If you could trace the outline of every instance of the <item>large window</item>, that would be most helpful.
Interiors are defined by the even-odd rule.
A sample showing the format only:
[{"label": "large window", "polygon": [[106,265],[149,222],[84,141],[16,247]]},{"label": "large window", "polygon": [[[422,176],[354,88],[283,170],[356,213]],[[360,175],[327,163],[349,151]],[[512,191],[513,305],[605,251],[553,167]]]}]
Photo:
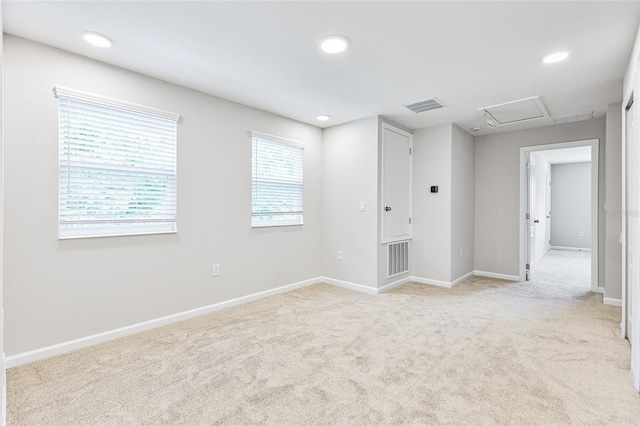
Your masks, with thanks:
[{"label": "large window", "polygon": [[176,232],[176,143],[178,115],[173,113],[102,97],[57,86],[53,91],[59,100],[59,238],[71,238]]},{"label": "large window", "polygon": [[253,131],[252,137],[252,227],[299,225],[303,225],[303,144]]}]

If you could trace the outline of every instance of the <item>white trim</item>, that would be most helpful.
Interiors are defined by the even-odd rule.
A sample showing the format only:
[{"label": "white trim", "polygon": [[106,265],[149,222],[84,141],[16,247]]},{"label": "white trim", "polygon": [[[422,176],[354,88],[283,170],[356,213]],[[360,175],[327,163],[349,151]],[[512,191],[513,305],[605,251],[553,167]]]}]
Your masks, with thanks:
[{"label": "white trim", "polygon": [[517,281],[515,282],[523,281],[519,276],[496,273],[484,271],[475,270],[474,275],[478,276],[498,279],[510,281]]},{"label": "white trim", "polygon": [[264,140],[272,142],[280,143],[293,146],[300,148],[304,150],[306,143],[284,138],[258,131],[252,130],[250,133],[251,139],[255,138]]},{"label": "white trim", "polygon": [[554,250],[573,251],[579,251],[590,252],[593,251],[589,248],[565,247],[567,246],[551,246],[550,249]]},{"label": "white trim", "polygon": [[412,278],[411,276],[411,281],[422,284],[432,285],[434,286],[446,288],[452,288],[453,286],[454,285],[450,282],[443,281],[430,279],[426,278],[418,277],[413,276]]},{"label": "white trim", "polygon": [[86,92],[61,86],[54,86],[53,91],[56,98],[62,97],[98,104],[103,106],[121,109],[136,113],[143,114],[154,117],[179,122],[181,117],[180,114],[147,106],[99,95]]},{"label": "white trim", "polygon": [[543,256],[547,254],[548,252],[552,247],[551,246],[549,247],[539,256],[534,260],[534,263],[540,260]]},{"label": "white trim", "polygon": [[598,287],[596,291],[596,292],[601,294],[605,294],[605,287]]},{"label": "white trim", "polygon": [[603,299],[603,303],[606,305],[616,306],[617,307],[621,307],[622,305],[622,301],[621,299],[617,299],[604,297]]},{"label": "white trim", "polygon": [[419,277],[414,276],[410,277],[410,281],[418,283],[436,286],[446,288],[453,288],[467,279],[473,276],[478,276],[494,278],[512,281],[519,281],[519,277],[515,276],[492,273],[488,272],[480,271],[473,270],[451,282]]},{"label": "white trim", "polygon": [[409,158],[409,219],[410,219],[408,235],[385,238],[384,227],[384,217],[381,215],[380,226],[380,234],[381,244],[385,244],[413,239],[413,223],[412,219],[413,215],[413,155],[413,134],[392,125],[386,122],[381,122],[381,134],[380,138],[381,142],[380,151],[380,173],[381,177],[380,184],[380,203],[379,208],[380,214],[384,215],[383,210],[385,206],[384,193],[384,181],[385,177],[384,156],[384,146],[385,142],[384,131],[388,130],[409,139],[409,147],[410,151]]},{"label": "white trim", "polygon": [[475,271],[471,270],[473,271],[471,271],[464,275],[451,282],[451,286],[454,287],[467,279],[475,275]]},{"label": "white trim", "polygon": [[406,277],[398,280],[391,283],[385,285],[377,289],[377,294],[392,290],[393,289],[401,286],[410,282],[411,282],[412,278],[412,277],[408,276]]},{"label": "white trim", "polygon": [[210,313],[221,309],[238,305],[322,282],[322,278],[314,278],[308,280],[297,282],[272,289],[213,304],[143,322],[88,336],[30,351],[13,355],[6,358],[6,366],[9,368],[61,354],[67,352],[137,333]]},{"label": "white trim", "polygon": [[374,295],[378,293],[378,289],[376,288],[354,283],[336,279],[325,277],[321,277],[318,279],[322,282],[340,287],[347,289],[356,291],[367,294]]},{"label": "white trim", "polygon": [[521,147],[519,164],[520,174],[520,207],[518,220],[519,224],[519,271],[520,275],[517,281],[524,281],[526,278],[525,273],[527,236],[527,229],[525,217],[527,206],[527,176],[526,159],[527,153],[531,152],[560,149],[585,146],[591,146],[591,236],[592,240],[591,261],[591,290],[596,292],[598,285],[598,248],[599,196],[598,192],[599,186],[599,139],[588,139],[569,142]]}]

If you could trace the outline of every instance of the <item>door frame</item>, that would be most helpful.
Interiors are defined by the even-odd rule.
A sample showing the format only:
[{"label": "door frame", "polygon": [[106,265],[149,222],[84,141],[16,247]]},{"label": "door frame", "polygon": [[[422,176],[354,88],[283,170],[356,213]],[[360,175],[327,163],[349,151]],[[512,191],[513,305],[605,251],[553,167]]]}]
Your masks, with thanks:
[{"label": "door frame", "polygon": [[[526,225],[525,264],[529,264],[529,268],[525,268],[525,280],[530,280],[533,275],[533,267],[535,262],[536,240],[537,235],[535,231],[534,215],[535,208],[534,204],[536,204],[537,198],[535,192],[535,187],[532,192],[532,186],[536,186],[535,171],[535,157],[533,156],[531,151],[526,151],[525,154],[527,189],[526,206],[525,215]],[[526,218],[527,213],[530,217]]]},{"label": "door frame", "polygon": [[[386,244],[399,241],[411,240],[413,235],[412,228],[412,215],[413,193],[412,187],[413,183],[413,134],[385,122],[381,122],[381,147],[380,152],[381,160],[380,162],[381,174],[379,186],[380,200],[379,210],[380,218],[380,236],[381,244]],[[385,164],[384,157],[385,131],[386,130],[396,133],[409,139],[409,147],[410,151],[409,156],[409,217],[410,219],[408,236],[385,238],[384,219],[384,213],[383,209],[385,205],[384,194]]]},{"label": "door frame", "polygon": [[520,242],[519,247],[519,277],[520,281],[525,281],[526,277],[525,273],[527,234],[526,218],[528,190],[527,177],[526,154],[533,152],[587,146],[591,146],[591,263],[591,291],[598,292],[598,256],[599,252],[598,247],[598,233],[599,213],[598,204],[599,200],[598,196],[599,180],[599,139],[589,139],[567,142],[541,145],[522,147],[520,149],[520,200],[519,219],[518,217]]},{"label": "door frame", "polygon": [[[629,201],[627,194],[630,167],[640,167],[639,163],[626,165],[628,161],[634,161],[628,155],[629,143],[640,143],[640,132],[634,131],[630,141],[627,131],[627,118],[626,109],[634,103],[633,118],[634,124],[640,123],[640,109],[635,99],[635,94],[640,86],[639,80],[640,76],[636,73],[633,78],[633,83],[630,94],[622,106],[622,174],[622,188],[621,193],[622,203],[621,207],[623,214],[621,237],[622,249],[622,306],[621,331],[622,337],[627,337],[631,344],[631,363],[630,367],[632,384],[636,391],[640,392],[640,300],[636,297],[631,297],[626,291],[636,295],[640,294],[637,288],[627,288],[628,250],[628,236],[627,221],[638,217],[632,215],[633,212],[628,211]],[[631,334],[627,328],[627,307],[631,312]],[[636,61],[640,64],[640,55]],[[631,282],[631,286],[640,284]],[[631,303],[626,302],[629,297]]]}]

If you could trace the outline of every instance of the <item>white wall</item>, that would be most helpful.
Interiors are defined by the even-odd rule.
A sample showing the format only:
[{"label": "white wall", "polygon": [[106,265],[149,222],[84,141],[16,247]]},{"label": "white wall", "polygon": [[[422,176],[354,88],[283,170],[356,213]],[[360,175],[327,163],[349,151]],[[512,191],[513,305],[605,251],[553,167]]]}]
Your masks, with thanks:
[{"label": "white wall", "polygon": [[[476,192],[475,215],[475,270],[517,276],[519,275],[519,202],[520,192],[519,185],[520,161],[519,156],[521,147],[591,139],[600,139],[600,148],[599,175],[604,177],[604,162],[605,118],[588,121],[476,137],[475,154],[475,176]],[[600,179],[598,208],[603,212],[604,192],[604,179]],[[599,233],[600,250],[604,250],[604,221],[601,217],[599,225]],[[604,257],[601,255],[599,269],[599,282],[604,283]]]},{"label": "white wall", "polygon": [[[452,124],[447,124],[414,131],[413,204],[413,235],[411,259],[411,266],[412,275],[420,278],[447,282],[451,282],[451,226],[452,220],[451,207],[452,185],[451,181],[452,157],[451,143],[452,137]],[[430,193],[430,187],[436,185],[440,188],[438,193]]]},{"label": "white wall", "polygon": [[[322,272],[327,277],[373,288],[377,288],[378,182],[378,117],[372,117],[325,129],[323,137],[323,209]],[[366,202],[366,211],[362,213],[359,209],[361,201]],[[337,261],[337,253],[340,249],[343,253],[343,261]]]},{"label": "white wall", "polygon": [[540,152],[533,152],[529,155],[533,157],[535,162],[534,175],[536,183],[536,190],[535,199],[536,197],[535,210],[532,217],[540,222],[536,226],[536,232],[534,260],[537,260],[544,255],[550,246],[547,236],[547,222],[546,217],[548,213],[547,206],[547,194],[548,186],[547,181],[550,177],[551,167],[549,163]]},{"label": "white wall", "polygon": [[551,165],[551,209],[552,213],[551,226],[551,245],[556,247],[591,248],[591,162],[582,162],[584,163],[557,164]]},{"label": "white wall", "polygon": [[622,246],[620,242],[620,235],[622,231],[622,175],[621,171],[622,153],[622,104],[610,104],[607,109],[606,124],[606,151],[605,202],[606,206],[605,215],[605,232],[606,236],[604,258],[605,256],[605,297],[613,299],[621,299],[622,291]]},{"label": "white wall", "polygon": [[[451,159],[452,163],[451,176],[451,280],[454,281],[474,270],[474,248],[475,172],[475,146],[474,137],[453,124],[452,129],[452,150]],[[459,255],[462,250],[462,256]]]},{"label": "white wall", "polygon": [[[5,227],[6,353],[11,355],[312,278],[321,276],[322,182],[321,129],[307,125],[12,36],[6,36],[4,46],[5,70]],[[66,240],[57,240],[57,101],[51,92],[56,84],[181,113],[183,118],[178,128],[178,234]],[[305,142],[305,226],[250,229],[250,199],[251,129]],[[211,277],[212,263],[221,264],[221,277]]]},{"label": "white wall", "polygon": [[4,173],[5,168],[4,163],[4,67],[3,62],[4,42],[2,8],[2,3],[0,0],[0,425],[4,426],[6,423],[6,374],[5,361],[4,338],[4,255]]}]

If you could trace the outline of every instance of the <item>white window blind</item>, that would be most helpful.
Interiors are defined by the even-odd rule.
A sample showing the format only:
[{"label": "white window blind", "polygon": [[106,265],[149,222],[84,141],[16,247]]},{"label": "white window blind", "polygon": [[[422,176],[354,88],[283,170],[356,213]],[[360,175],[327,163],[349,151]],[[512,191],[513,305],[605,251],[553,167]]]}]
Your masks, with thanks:
[{"label": "white window blind", "polygon": [[176,232],[176,145],[178,114],[167,112],[56,86],[54,92],[59,101],[59,238],[71,238]]},{"label": "white window blind", "polygon": [[303,225],[303,162],[304,144],[288,140],[254,131],[252,135],[252,227],[299,225]]}]

